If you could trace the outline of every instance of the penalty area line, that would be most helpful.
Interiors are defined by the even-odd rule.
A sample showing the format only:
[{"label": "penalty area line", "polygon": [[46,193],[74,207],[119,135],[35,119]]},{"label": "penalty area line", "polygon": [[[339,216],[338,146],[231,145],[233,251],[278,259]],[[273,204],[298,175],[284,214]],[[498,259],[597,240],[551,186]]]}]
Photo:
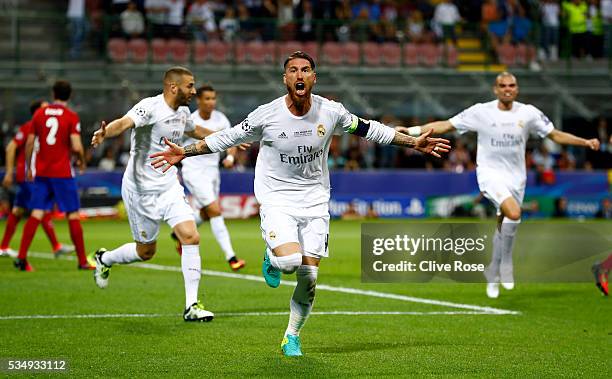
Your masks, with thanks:
[{"label": "penalty area line", "polygon": [[[93,314],[39,315],[12,315],[0,316],[0,321],[7,320],[36,320],[43,319],[47,320],[54,319],[111,319],[134,318],[159,318],[182,317],[180,313],[174,314]],[[463,311],[418,312],[412,311],[407,312],[401,311],[322,311],[320,312],[312,312],[310,316],[408,316],[425,316],[448,315],[501,315],[498,313]],[[289,312],[222,312],[214,314],[217,317],[255,317],[278,316],[288,316]]]},{"label": "penalty area line", "polygon": [[[520,315],[522,312],[485,306],[482,306],[430,299],[396,294],[370,290],[365,290],[348,287],[341,287],[322,284],[317,284],[317,290],[380,298],[397,300],[401,301],[439,306],[450,308],[463,309],[487,314],[512,315]],[[263,277],[254,275],[233,273],[208,270],[201,270],[202,275],[212,276],[261,282],[265,281]],[[149,263],[134,263],[125,267],[136,267],[160,271],[182,272],[181,267],[177,266],[168,266]],[[34,257],[48,259],[54,259],[53,254],[31,252],[30,255]],[[295,281],[290,281],[282,280],[280,285],[293,286],[297,285]],[[76,257],[60,257],[60,259],[70,260],[74,260]]]}]

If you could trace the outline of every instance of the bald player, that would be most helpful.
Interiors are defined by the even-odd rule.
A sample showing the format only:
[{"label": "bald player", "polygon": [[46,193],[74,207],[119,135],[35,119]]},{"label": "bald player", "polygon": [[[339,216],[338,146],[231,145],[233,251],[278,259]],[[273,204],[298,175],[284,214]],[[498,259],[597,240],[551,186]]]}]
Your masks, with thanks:
[{"label": "bald player", "polygon": [[537,107],[515,101],[520,91],[516,77],[507,71],[497,75],[492,89],[497,99],[486,103],[479,103],[474,105],[448,120],[433,122],[425,125],[408,128],[399,127],[395,128],[414,136],[433,130],[433,134],[443,134],[456,130],[461,134],[471,131],[477,133],[477,179],[480,190],[497,208],[498,223],[494,236],[492,261],[485,271],[487,282],[487,295],[491,298],[497,298],[499,294],[499,283],[507,290],[513,289],[515,284],[513,275],[512,250],[518,226],[521,220],[521,206],[525,192],[526,180],[525,158],[526,144],[530,134],[543,138],[548,138],[559,144],[581,146],[595,150],[599,150],[599,141],[595,139],[584,139],[556,129],[551,121]]}]

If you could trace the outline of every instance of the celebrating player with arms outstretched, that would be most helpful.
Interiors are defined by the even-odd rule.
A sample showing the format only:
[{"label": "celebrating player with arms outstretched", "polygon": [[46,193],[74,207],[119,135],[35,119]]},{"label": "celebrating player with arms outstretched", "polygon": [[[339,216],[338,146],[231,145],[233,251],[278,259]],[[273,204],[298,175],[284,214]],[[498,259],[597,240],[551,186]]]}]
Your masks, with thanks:
[{"label": "celebrating player with arms outstretched", "polygon": [[193,74],[187,69],[182,67],[173,67],[166,71],[163,80],[164,89],[162,94],[144,99],[137,104],[123,117],[101,127],[92,137],[92,145],[96,147],[109,137],[116,137],[126,130],[131,128],[131,147],[129,161],[122,181],[122,195],[135,243],[127,243],[111,251],[102,248],[95,253],[96,269],[94,276],[97,285],[101,288],[107,288],[110,269],[113,264],[126,264],[151,259],[156,251],[156,243],[161,221],[165,221],[172,228],[182,245],[181,264],[185,284],[186,304],[184,315],[184,321],[209,321],[213,319],[213,313],[206,311],[198,301],[198,290],[201,273],[201,263],[199,249],[199,238],[192,210],[186,200],[183,187],[179,183],[175,166],[164,172],[151,168],[149,155],[164,150],[164,139],[179,142],[185,134],[195,138],[202,138],[209,133],[205,129],[194,125],[188,105],[195,92],[195,83]]},{"label": "celebrating player with arms outstretched", "polygon": [[423,133],[443,134],[457,129],[461,134],[470,131],[478,133],[477,164],[477,178],[480,191],[498,208],[498,226],[494,235],[492,260],[485,273],[487,280],[487,295],[493,299],[499,296],[499,282],[506,289],[514,288],[512,257],[512,250],[516,233],[521,217],[521,205],[523,200],[526,182],[525,152],[528,137],[532,132],[542,138],[547,137],[559,144],[582,146],[595,150],[599,150],[599,142],[596,138],[587,140],[556,129],[550,120],[534,106],[515,101],[519,92],[517,80],[511,73],[503,72],[497,76],[492,90],[498,99],[488,102],[474,105],[448,120],[435,122],[426,125],[399,129],[411,135],[419,135]]},{"label": "celebrating player with arms outstretched", "polygon": [[222,151],[244,142],[260,141],[261,145],[255,169],[255,194],[260,206],[262,236],[267,245],[262,270],[268,286],[277,287],[280,283],[281,273],[290,274],[296,272],[297,282],[290,304],[290,318],[281,346],[285,356],[302,356],[299,334],[312,308],[320,259],[328,256],[329,212],[330,187],[327,158],[333,134],[351,133],[379,143],[411,147],[439,158],[439,153],[448,152],[450,148],[446,139],[430,138],[425,134],[416,138],[397,132],[376,121],[361,119],[347,111],[343,105],[311,93],[316,80],[314,60],[307,53],[295,52],[285,60],[283,81],[287,88],[288,94],[257,108],[239,125],[216,133],[197,143],[183,148],[167,140],[169,149],[152,155],[154,167],[159,168],[165,165],[174,165],[186,157]]}]

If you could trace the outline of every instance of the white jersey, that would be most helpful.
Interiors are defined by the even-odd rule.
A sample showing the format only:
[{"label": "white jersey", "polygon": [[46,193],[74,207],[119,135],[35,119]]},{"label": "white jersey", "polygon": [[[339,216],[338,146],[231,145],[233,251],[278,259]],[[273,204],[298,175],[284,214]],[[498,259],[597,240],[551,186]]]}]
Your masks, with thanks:
[{"label": "white jersey", "polygon": [[[198,125],[215,132],[232,127],[226,116],[221,111],[213,110],[209,119],[205,120],[201,117],[198,111],[193,112],[191,118],[195,125]],[[213,167],[218,168],[219,165],[220,153],[213,153],[190,157],[182,161],[182,172],[184,173],[199,172],[198,168],[204,167]],[[184,146],[198,142],[199,140],[185,136],[183,143]]]},{"label": "white jersey", "polygon": [[524,187],[526,180],[525,155],[527,141],[530,133],[536,134],[543,139],[555,128],[552,122],[539,110],[531,105],[514,102],[511,110],[503,111],[498,108],[498,99],[490,102],[476,104],[448,120],[462,134],[471,130],[478,134],[477,159],[477,176],[480,184],[487,175],[494,175],[513,187]]},{"label": "white jersey", "polygon": [[174,110],[165,102],[162,93],[160,95],[143,99],[130,110],[126,115],[133,120],[135,125],[131,132],[131,141],[130,156],[123,179],[122,184],[133,191],[141,193],[157,193],[166,191],[173,186],[178,179],[176,167],[172,167],[165,173],[161,173],[161,168],[156,170],[151,165],[152,159],[148,157],[154,153],[164,151],[167,147],[164,142],[163,137],[179,145],[185,131],[193,131],[195,127],[191,119],[191,112],[187,106],[181,106]]},{"label": "white jersey", "polygon": [[292,114],[287,107],[283,96],[257,108],[241,123],[233,127],[206,137],[207,146],[214,152],[222,151],[240,143],[260,141],[260,149],[256,164],[254,189],[256,198],[261,205],[299,207],[309,207],[328,202],[330,197],[330,186],[327,160],[329,148],[333,134],[348,133],[359,135],[376,142],[388,144],[394,139],[395,131],[375,121],[366,121],[358,118],[347,111],[343,105],[316,95],[312,95],[312,105],[307,114],[298,117]]}]

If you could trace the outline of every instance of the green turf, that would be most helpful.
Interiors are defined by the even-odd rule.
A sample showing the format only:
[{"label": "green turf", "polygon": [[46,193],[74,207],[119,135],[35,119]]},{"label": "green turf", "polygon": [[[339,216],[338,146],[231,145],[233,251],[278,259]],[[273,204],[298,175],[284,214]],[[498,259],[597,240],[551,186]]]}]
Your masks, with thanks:
[{"label": "green turf", "polygon": [[[360,283],[359,222],[332,222],[329,259],[323,261],[318,283],[518,311],[520,315],[312,315],[302,333],[304,358],[285,359],[280,354],[280,343],[287,321],[287,315],[246,316],[227,314],[253,312],[287,312],[291,286],[270,289],[260,282],[204,275],[201,286],[205,306],[219,315],[212,323],[188,325],[179,317],[185,301],[181,273],[125,266],[112,268],[109,289],[99,290],[94,284],[91,272],[78,272],[75,261],[30,258],[37,271],[33,273],[16,272],[8,258],[0,259],[0,316],[43,315],[158,314],[150,318],[40,319],[0,319],[0,358],[64,358],[69,360],[70,375],[81,377],[104,376],[145,377],[238,377],[253,376],[276,377],[417,376],[508,377],[608,377],[612,371],[612,300],[599,295],[592,283],[564,284],[519,284],[513,292],[503,291],[499,299],[486,299],[483,284],[364,284]],[[408,311],[413,312],[462,311],[456,308],[318,290],[314,311]],[[259,276],[263,246],[257,221],[227,221],[236,250],[248,263],[243,273]],[[84,221],[86,244],[91,251],[100,246],[112,248],[131,239],[127,223],[114,221]],[[229,270],[207,227],[201,227],[203,269],[225,272]],[[180,261],[164,227],[158,245],[158,253],[151,264],[179,267]],[[48,253],[49,245],[40,230],[31,250]],[[61,241],[69,241],[65,222],[56,224]],[[18,246],[19,230],[12,246]]]}]

